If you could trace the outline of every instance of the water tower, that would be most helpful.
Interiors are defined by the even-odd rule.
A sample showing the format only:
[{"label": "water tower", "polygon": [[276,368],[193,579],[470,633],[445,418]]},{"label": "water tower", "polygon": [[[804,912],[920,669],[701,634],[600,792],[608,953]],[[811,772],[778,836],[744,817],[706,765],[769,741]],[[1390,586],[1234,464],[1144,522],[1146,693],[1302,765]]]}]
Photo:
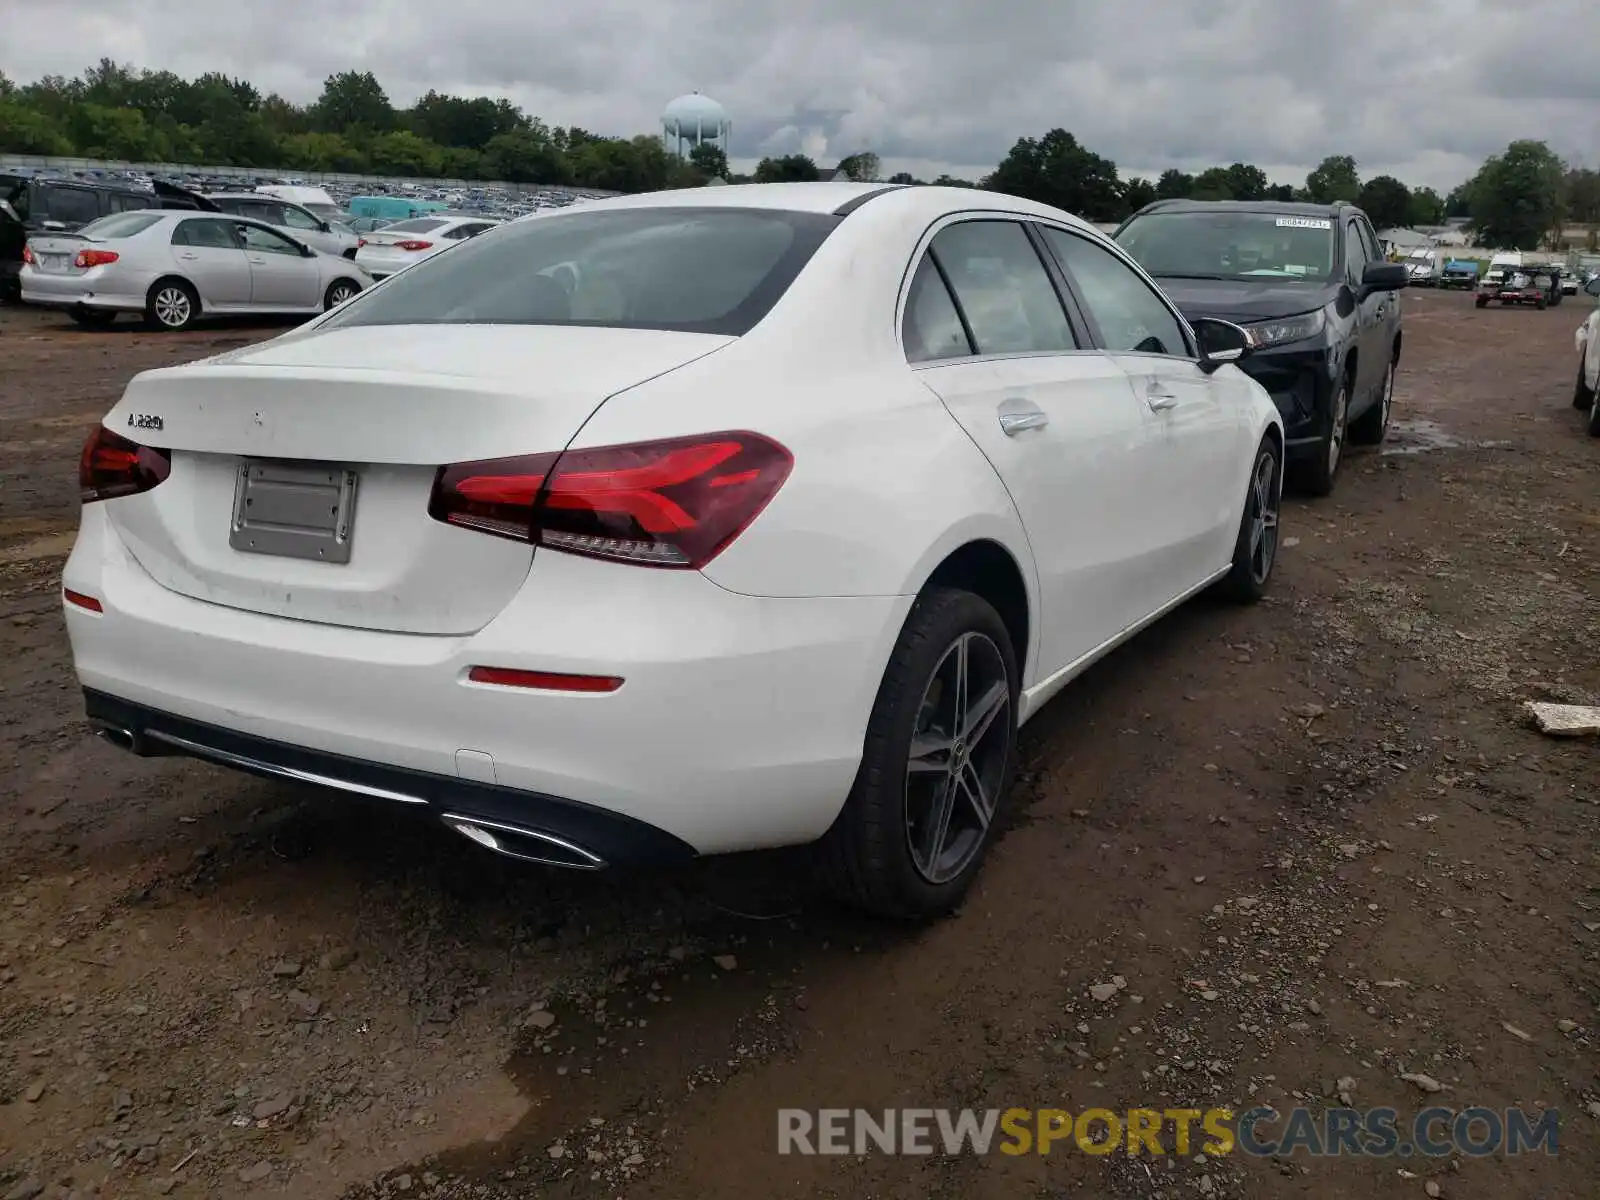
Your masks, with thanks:
[{"label": "water tower", "polygon": [[662,113],[663,143],[668,152],[686,160],[697,145],[713,144],[727,154],[731,123],[724,108],[716,101],[695,91],[673,99]]}]

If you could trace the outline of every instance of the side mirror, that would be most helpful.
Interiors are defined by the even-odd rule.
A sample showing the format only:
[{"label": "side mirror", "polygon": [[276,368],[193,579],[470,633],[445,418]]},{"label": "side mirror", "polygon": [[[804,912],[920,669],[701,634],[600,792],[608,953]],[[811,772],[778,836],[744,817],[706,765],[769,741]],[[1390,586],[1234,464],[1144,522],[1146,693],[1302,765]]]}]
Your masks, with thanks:
[{"label": "side mirror", "polygon": [[1199,366],[1204,373],[1211,374],[1227,363],[1237,363],[1248,357],[1254,349],[1249,332],[1234,323],[1215,318],[1199,317],[1190,322],[1200,349]]},{"label": "side mirror", "polygon": [[323,233],[328,233],[332,232],[331,224],[325,220],[319,220],[318,225],[318,230]]},{"label": "side mirror", "polygon": [[1379,291],[1393,291],[1406,287],[1408,280],[1407,271],[1402,264],[1376,262],[1367,264],[1364,270],[1361,282],[1361,290],[1363,297]]},{"label": "side mirror", "polygon": [[1584,286],[1584,290],[1589,296],[1600,297],[1600,276],[1596,276],[1588,280]]}]

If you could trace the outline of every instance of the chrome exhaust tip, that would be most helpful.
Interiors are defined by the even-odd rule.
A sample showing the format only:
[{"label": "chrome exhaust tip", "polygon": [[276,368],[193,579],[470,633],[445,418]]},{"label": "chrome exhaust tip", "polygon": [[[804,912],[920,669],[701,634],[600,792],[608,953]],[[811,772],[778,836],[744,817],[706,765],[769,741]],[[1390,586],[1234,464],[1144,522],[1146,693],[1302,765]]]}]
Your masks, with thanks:
[{"label": "chrome exhaust tip", "polygon": [[137,737],[132,731],[118,726],[106,724],[95,724],[94,733],[99,737],[122,750],[132,753],[136,753]]},{"label": "chrome exhaust tip", "polygon": [[505,857],[543,865],[582,870],[597,870],[606,866],[604,860],[586,849],[550,833],[510,825],[461,814],[447,813],[440,817],[446,826],[477,844]]}]

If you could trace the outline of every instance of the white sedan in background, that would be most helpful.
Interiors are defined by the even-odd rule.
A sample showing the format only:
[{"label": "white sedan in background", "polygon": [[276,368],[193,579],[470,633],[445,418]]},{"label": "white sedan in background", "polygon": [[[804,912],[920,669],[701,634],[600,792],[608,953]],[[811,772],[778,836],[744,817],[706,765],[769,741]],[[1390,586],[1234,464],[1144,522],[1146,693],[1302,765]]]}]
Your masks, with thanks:
[{"label": "white sedan in background", "polygon": [[399,221],[364,235],[356,246],[355,261],[370,273],[374,279],[380,279],[421,262],[444,250],[487,231],[503,222],[495,218],[442,214]]},{"label": "white sedan in background", "polygon": [[110,325],[120,313],[139,313],[158,329],[181,330],[208,316],[251,314],[318,314],[345,302],[372,282],[367,273],[349,259],[319,252],[262,223],[237,217],[182,210],[145,210],[110,215],[86,225],[75,234],[35,235],[27,241],[19,278],[23,302],[66,310],[78,323],[96,328]]},{"label": "white sedan in background", "polygon": [[1187,322],[1129,257],[1091,226],[1047,206],[974,190],[815,183],[737,186],[610,199],[493,230],[283,337],[211,361],[141,373],[91,438],[81,461],[82,525],[64,575],[66,621],[90,720],[111,740],[140,754],[178,753],[423,809],[491,851],[579,869],[820,841],[819,864],[842,895],[871,911],[916,918],[949,910],[969,885],[1005,811],[1018,728],[1089,663],[1212,584],[1247,602],[1267,588],[1277,550],[1284,433],[1269,394],[1230,364],[1249,353],[1245,331],[1221,321]]},{"label": "white sedan in background", "polygon": [[[1575,339],[1578,356],[1578,366],[1573,398],[1574,407],[1589,411],[1588,430],[1591,436],[1600,437],[1600,305],[1596,306],[1584,324],[1576,330]],[[1590,296],[1600,298],[1600,275],[1585,282],[1584,291]]]}]

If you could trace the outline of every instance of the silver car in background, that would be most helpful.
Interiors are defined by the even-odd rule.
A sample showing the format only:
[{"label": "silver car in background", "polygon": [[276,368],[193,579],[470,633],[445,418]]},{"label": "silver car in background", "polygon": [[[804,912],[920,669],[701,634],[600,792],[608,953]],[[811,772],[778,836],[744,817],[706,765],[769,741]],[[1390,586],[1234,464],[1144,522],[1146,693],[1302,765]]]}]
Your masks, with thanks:
[{"label": "silver car in background", "polygon": [[351,259],[319,252],[262,223],[237,217],[191,211],[145,210],[109,215],[69,235],[35,235],[27,241],[20,276],[22,301],[65,310],[80,324],[96,328],[111,324],[119,313],[140,313],[156,328],[184,330],[203,317],[239,314],[314,315],[341,304],[371,284],[371,277]]},{"label": "silver car in background", "polygon": [[354,258],[358,247],[359,238],[356,232],[341,222],[319,216],[303,206],[273,196],[256,193],[207,193],[203,198],[223,213],[249,218],[266,224],[322,252]]}]

